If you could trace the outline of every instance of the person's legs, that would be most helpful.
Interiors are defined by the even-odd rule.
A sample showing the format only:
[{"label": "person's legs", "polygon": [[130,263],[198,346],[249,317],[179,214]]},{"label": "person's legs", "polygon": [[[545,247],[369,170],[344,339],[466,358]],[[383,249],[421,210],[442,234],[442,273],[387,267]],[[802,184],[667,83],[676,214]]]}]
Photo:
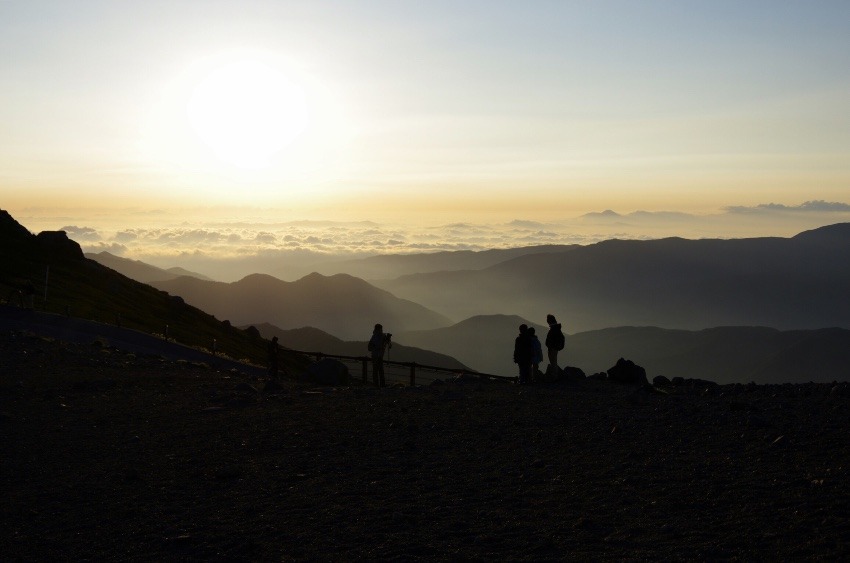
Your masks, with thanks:
[{"label": "person's legs", "polygon": [[552,371],[554,369],[556,376],[560,369],[558,366],[558,350],[553,348],[548,348],[548,357],[549,365],[552,366]]}]

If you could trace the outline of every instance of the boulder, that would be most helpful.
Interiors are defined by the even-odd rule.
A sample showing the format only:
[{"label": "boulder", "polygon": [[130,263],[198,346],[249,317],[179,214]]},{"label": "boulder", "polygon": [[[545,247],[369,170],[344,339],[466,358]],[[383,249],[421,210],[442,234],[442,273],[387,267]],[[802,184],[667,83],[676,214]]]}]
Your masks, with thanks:
[{"label": "boulder", "polygon": [[614,383],[633,385],[648,385],[645,369],[631,361],[620,358],[617,362],[615,366],[607,370],[608,380]]},{"label": "boulder", "polygon": [[660,376],[656,376],[653,380],[653,385],[657,387],[663,386],[667,386],[671,385],[671,381],[666,377],[662,375],[658,375]]},{"label": "boulder", "polygon": [[65,231],[43,231],[37,235],[36,239],[47,252],[53,255],[59,255],[76,260],[84,260],[85,256],[79,244],[73,240],[69,239]]},{"label": "boulder", "polygon": [[308,382],[317,385],[341,386],[350,384],[350,374],[348,368],[340,361],[329,358],[325,358],[309,365],[306,369],[304,377]]},{"label": "boulder", "polygon": [[561,370],[562,376],[561,374],[562,380],[569,381],[582,380],[586,377],[584,372],[580,368],[572,366],[566,366]]}]

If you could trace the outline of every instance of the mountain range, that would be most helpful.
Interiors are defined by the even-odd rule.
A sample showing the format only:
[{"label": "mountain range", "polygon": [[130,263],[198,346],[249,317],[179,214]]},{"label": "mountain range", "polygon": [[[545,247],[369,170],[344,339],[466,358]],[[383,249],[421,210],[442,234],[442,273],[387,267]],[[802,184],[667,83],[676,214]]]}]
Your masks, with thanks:
[{"label": "mountain range", "polygon": [[784,330],[850,326],[850,259],[850,223],[842,223],[802,233],[792,238],[775,238],[690,240],[677,238],[641,241],[614,240],[547,253],[522,255],[479,270],[427,272],[375,283],[402,298],[412,300],[457,321],[474,316],[496,313],[514,314],[527,319],[544,319],[549,312],[564,320],[564,331],[575,332],[618,326],[655,326],[693,330],[717,326],[768,326]]},{"label": "mountain range", "polygon": [[[534,247],[477,253],[440,253],[436,256],[389,256],[360,261],[360,271],[375,275],[398,271],[419,272],[371,283],[348,274],[324,275],[314,273],[290,283],[259,273],[232,283],[213,282],[181,269],[162,269],[102,253],[93,257],[116,265],[113,270],[84,257],[79,246],[60,231],[32,235],[5,212],[0,213],[0,247],[5,267],[0,273],[0,300],[28,280],[34,281],[41,307],[97,319],[114,319],[149,332],[167,323],[190,331],[200,346],[216,338],[237,347],[250,342],[251,354],[262,355],[262,347],[232,325],[254,325],[275,333],[291,347],[359,357],[376,321],[395,334],[397,360],[409,352],[420,355],[406,361],[453,366],[451,362],[488,373],[512,376],[516,369],[510,358],[519,323],[534,325],[542,342],[547,328],[533,323],[554,312],[569,336],[560,362],[592,373],[608,369],[622,356],[645,367],[649,375],[693,377],[717,381],[765,383],[848,380],[850,311],[850,223],[831,225],[786,238],[688,240],[679,238],[639,241],[611,240],[587,246]],[[148,278],[152,287],[127,278]]]},{"label": "mountain range", "polygon": [[106,251],[96,253],[85,253],[85,257],[95,261],[130,278],[143,283],[171,280],[183,276],[188,276],[208,281],[212,281],[209,277],[178,267],[164,269],[139,261],[116,256]]},{"label": "mountain range", "polygon": [[396,330],[418,330],[442,327],[451,324],[449,319],[413,302],[399,298],[360,279],[344,274],[329,276],[314,273],[293,282],[286,282],[265,274],[253,274],[233,283],[213,282],[187,277],[150,283],[156,288],[182,297],[186,302],[237,325],[268,323],[283,329],[290,329],[313,326],[344,340],[366,339],[371,334],[374,324],[379,322]]},{"label": "mountain range", "polygon": [[[579,367],[588,375],[609,370],[622,356],[645,368],[650,379],[658,375],[711,380],[720,383],[746,382],[779,383],[808,381],[823,382],[850,379],[850,330],[837,328],[785,331],[762,327],[719,327],[695,331],[665,329],[654,327],[616,327],[567,335],[565,349],[559,353],[559,365]],[[514,375],[518,369],[512,360],[513,345],[520,323],[534,326],[539,340],[544,343],[548,328],[533,324],[517,316],[492,315],[473,317],[447,328],[399,333],[395,338],[399,343],[441,351],[482,372],[500,375]],[[541,370],[548,364],[544,347],[544,359]]]}]

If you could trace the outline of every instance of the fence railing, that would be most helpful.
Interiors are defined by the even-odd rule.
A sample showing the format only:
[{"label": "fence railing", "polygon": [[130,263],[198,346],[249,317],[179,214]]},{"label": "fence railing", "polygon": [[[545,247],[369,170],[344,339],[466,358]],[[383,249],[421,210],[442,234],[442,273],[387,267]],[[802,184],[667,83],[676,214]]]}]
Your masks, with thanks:
[{"label": "fence railing", "polygon": [[[484,373],[468,369],[426,365],[415,362],[403,362],[384,360],[385,372],[385,379],[405,380],[409,381],[409,385],[413,386],[425,379],[433,380],[437,378],[430,378],[423,372],[440,373],[449,373],[458,376],[469,375],[481,378],[498,380],[513,381],[516,377]],[[368,383],[370,369],[369,365],[373,359],[367,356],[351,356],[325,353],[321,352],[310,352],[288,349],[289,351],[316,358],[316,362],[326,358],[336,359],[347,363],[359,364],[362,380],[364,384]],[[402,375],[399,375],[398,371],[390,368],[403,368]],[[373,384],[378,386],[380,382],[373,380]],[[405,370],[408,377],[403,376]]]}]

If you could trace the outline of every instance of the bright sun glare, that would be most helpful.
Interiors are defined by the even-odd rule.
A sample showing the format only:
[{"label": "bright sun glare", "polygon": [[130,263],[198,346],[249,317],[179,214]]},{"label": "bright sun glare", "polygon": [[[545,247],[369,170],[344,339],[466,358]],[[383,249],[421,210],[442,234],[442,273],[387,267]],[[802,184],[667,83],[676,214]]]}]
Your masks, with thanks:
[{"label": "bright sun glare", "polygon": [[271,166],[272,157],[294,142],[306,129],[309,123],[308,109],[303,90],[297,84],[278,71],[260,62],[252,60],[241,60],[221,66],[212,71],[195,86],[186,107],[188,119],[195,133],[215,154],[222,162],[245,169],[262,169]]}]

